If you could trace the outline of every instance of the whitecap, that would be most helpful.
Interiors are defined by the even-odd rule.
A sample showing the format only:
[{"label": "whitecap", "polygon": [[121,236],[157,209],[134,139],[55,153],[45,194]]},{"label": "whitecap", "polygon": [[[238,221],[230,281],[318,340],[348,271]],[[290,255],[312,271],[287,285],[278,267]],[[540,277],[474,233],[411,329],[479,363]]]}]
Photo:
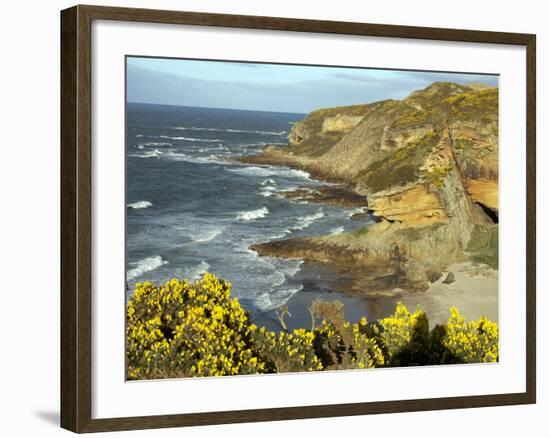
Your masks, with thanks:
[{"label": "whitecap", "polygon": [[259,190],[261,191],[257,192],[260,196],[266,197],[270,197],[272,196],[274,192],[269,190]]},{"label": "whitecap", "polygon": [[276,185],[276,183],[273,179],[269,178],[267,179],[266,179],[261,183],[263,186],[268,185]]},{"label": "whitecap", "polygon": [[340,234],[344,232],[344,227],[342,226],[334,228],[328,233],[331,235],[336,235]]},{"label": "whitecap", "polygon": [[207,242],[212,240],[222,233],[222,229],[212,229],[214,230],[210,230],[198,235],[198,236],[194,237],[194,242]]},{"label": "whitecap", "polygon": [[302,230],[309,227],[309,226],[317,220],[323,218],[325,215],[322,209],[320,209],[315,213],[310,215],[302,216],[298,216],[296,225],[292,226],[291,229],[294,230]]},{"label": "whitecap", "polygon": [[227,161],[213,154],[206,156],[196,156],[188,155],[183,153],[173,152],[170,151],[164,154],[164,158],[174,161],[179,161],[191,163],[196,164],[227,164]]},{"label": "whitecap", "polygon": [[205,142],[218,143],[222,140],[216,139],[206,139],[189,137],[177,136],[171,136],[161,135],[159,136],[151,136],[151,138],[167,139],[176,140],[180,140],[198,142]]},{"label": "whitecap", "polygon": [[263,135],[273,135],[280,136],[288,134],[286,131],[272,131],[250,130],[229,129],[219,128],[214,128],[192,127],[174,127],[171,129],[180,130],[200,131],[219,132],[242,133],[247,133]]},{"label": "whitecap", "polygon": [[201,278],[208,270],[210,266],[207,262],[203,261],[202,260],[199,264],[193,267],[188,270],[186,270],[186,273],[185,277],[190,279],[193,280],[197,280]]},{"label": "whitecap", "polygon": [[290,298],[303,289],[303,285],[300,285],[294,286],[289,286],[285,288],[281,288],[276,291],[272,291],[268,293],[265,293],[257,297],[254,302],[255,306],[261,311],[266,311],[275,309],[279,308],[287,303]]},{"label": "whitecap", "polygon": [[262,207],[262,208],[256,210],[239,212],[237,215],[237,219],[243,221],[250,221],[265,217],[269,212],[269,211],[266,207]]},{"label": "whitecap", "polygon": [[270,167],[272,166],[264,167],[252,166],[243,167],[226,169],[231,172],[247,176],[252,176],[267,177],[274,176],[291,177],[298,178],[309,179],[310,175],[309,173],[301,170],[292,169],[285,167]]},{"label": "whitecap", "polygon": [[303,260],[299,259],[290,259],[286,260],[287,263],[283,266],[279,267],[280,270],[289,278],[294,277],[295,275],[300,269],[304,262]]},{"label": "whitecap", "polygon": [[265,185],[267,186],[263,186],[259,192],[256,192],[260,195],[264,197],[271,197],[277,189],[278,188],[272,185]]},{"label": "whitecap", "polygon": [[290,186],[283,189],[280,189],[279,192],[289,192],[297,190],[299,188],[296,186]]},{"label": "whitecap", "polygon": [[163,147],[168,146],[166,147],[171,147],[172,145],[172,143],[166,142],[146,142],[138,145],[138,147],[141,146],[150,146]]},{"label": "whitecap", "polygon": [[365,207],[354,208],[349,214],[349,217],[351,217],[355,215],[356,214],[361,214],[365,212]]},{"label": "whitecap", "polygon": [[129,265],[134,267],[127,271],[127,280],[131,280],[137,278],[141,276],[145,273],[156,269],[163,265],[169,263],[163,259],[159,254],[154,256],[150,257],[140,260],[136,262],[130,262]]},{"label": "whitecap", "polygon": [[127,204],[128,209],[129,208],[138,209],[143,209],[148,208],[153,206],[153,204],[151,202],[147,201],[138,201],[136,202]]},{"label": "whitecap", "polygon": [[160,158],[163,154],[163,152],[157,149],[152,150],[154,151],[145,151],[144,153],[140,154],[130,154],[129,156],[133,157],[142,158]]}]

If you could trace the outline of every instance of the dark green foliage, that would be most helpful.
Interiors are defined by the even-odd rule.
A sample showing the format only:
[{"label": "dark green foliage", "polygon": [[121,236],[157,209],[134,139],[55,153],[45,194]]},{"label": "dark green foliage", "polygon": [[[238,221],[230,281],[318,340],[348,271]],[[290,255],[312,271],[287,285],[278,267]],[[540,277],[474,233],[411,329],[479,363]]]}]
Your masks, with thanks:
[{"label": "dark green foliage", "polygon": [[412,366],[429,365],[452,364],[461,363],[460,358],[455,355],[451,350],[444,345],[444,341],[446,334],[445,326],[437,325],[430,333],[428,319],[424,313],[416,319],[411,336],[411,340],[389,359],[387,366],[393,367]]}]

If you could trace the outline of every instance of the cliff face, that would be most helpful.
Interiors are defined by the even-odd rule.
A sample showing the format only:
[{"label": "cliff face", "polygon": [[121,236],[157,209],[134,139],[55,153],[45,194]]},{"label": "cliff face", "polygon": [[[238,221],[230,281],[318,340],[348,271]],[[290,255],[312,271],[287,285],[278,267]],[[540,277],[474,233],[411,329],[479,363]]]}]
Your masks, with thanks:
[{"label": "cliff face", "polygon": [[358,191],[366,195],[375,214],[388,219],[411,224],[447,220],[452,201],[445,199],[444,183],[448,173],[457,173],[457,180],[466,192],[470,201],[482,208],[476,215],[479,219],[487,209],[498,215],[498,88],[476,89],[450,83],[435,83],[425,89],[413,93],[402,101],[391,100],[370,104],[315,111],[294,126],[289,136],[289,145],[284,151],[287,157],[299,162],[319,174],[357,184]]},{"label": "cliff face", "polygon": [[286,148],[267,148],[261,156],[255,158],[255,162],[278,163],[304,168],[316,175],[353,184],[358,194],[366,196],[370,211],[382,221],[358,239],[355,235],[343,242],[343,237],[324,239],[331,244],[362,248],[364,254],[355,257],[388,261],[396,247],[408,259],[432,265],[444,263],[464,256],[476,226],[488,227],[498,221],[498,88],[469,87],[451,83],[436,82],[425,89],[413,93],[402,101],[390,100],[369,104],[318,110],[294,125]]}]

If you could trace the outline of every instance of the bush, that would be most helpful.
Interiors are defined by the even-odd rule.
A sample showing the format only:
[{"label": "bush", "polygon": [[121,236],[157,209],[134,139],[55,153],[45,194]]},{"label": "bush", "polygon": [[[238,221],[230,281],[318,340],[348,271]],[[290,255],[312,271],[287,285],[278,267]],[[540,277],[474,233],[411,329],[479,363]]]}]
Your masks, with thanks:
[{"label": "bush", "polygon": [[257,373],[264,371],[265,365],[254,353],[252,346],[252,333],[256,327],[250,324],[248,316],[237,300],[230,298],[230,283],[218,280],[213,274],[205,274],[203,279],[192,284],[174,279],[159,288],[148,282],[137,285],[133,298],[129,299],[127,307],[127,346],[128,378],[133,379],[191,376],[214,376]]},{"label": "bush", "polygon": [[478,320],[467,323],[456,307],[450,308],[451,314],[446,327],[446,337],[444,341],[445,346],[464,363],[475,363],[498,362],[498,345],[499,333],[497,324],[483,317]]},{"label": "bush", "polygon": [[323,369],[321,362],[318,358],[314,349],[313,344],[315,336],[311,331],[303,329],[297,329],[290,333],[282,331],[277,334],[262,327],[254,332],[253,338],[255,350],[265,365],[265,372],[271,373],[305,371],[318,371]]},{"label": "bush", "polygon": [[[323,370],[340,369],[369,368],[384,366],[384,356],[378,342],[372,335],[366,318],[362,318],[358,323],[352,324],[344,319],[343,304],[337,301],[331,302],[317,300],[312,303],[310,310],[312,315],[315,350],[323,366]],[[316,319],[322,319],[320,326],[315,327]]]},{"label": "bush", "polygon": [[372,323],[363,318],[355,324],[344,320],[343,304],[338,302],[314,301],[311,306],[312,329],[283,330],[279,333],[255,326],[237,299],[230,297],[230,284],[207,273],[202,279],[193,283],[174,279],[159,287],[149,282],[137,284],[134,295],[127,302],[127,373],[129,379],[145,379],[311,371],[452,363],[493,362],[498,361],[498,325],[485,318],[467,324],[456,308],[452,308],[448,323],[430,330],[426,314],[419,309],[412,313],[402,304],[398,304],[394,315]]}]

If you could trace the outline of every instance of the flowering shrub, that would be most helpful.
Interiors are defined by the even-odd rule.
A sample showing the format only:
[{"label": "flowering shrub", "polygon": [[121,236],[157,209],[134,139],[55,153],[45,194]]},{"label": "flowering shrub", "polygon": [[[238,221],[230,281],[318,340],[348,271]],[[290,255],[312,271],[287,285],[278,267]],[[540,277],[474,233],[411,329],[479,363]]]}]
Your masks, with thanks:
[{"label": "flowering shrub", "polygon": [[425,318],[425,313],[418,309],[414,313],[410,313],[406,306],[398,302],[394,315],[380,320],[377,325],[377,333],[381,342],[385,346],[384,350],[387,358],[393,357],[402,349],[411,342],[415,328],[420,320]]},{"label": "flowering shrub", "polygon": [[159,288],[148,282],[137,285],[133,298],[129,299],[127,307],[127,344],[128,378],[133,379],[191,376],[214,376],[257,373],[264,372],[265,364],[253,353],[251,334],[254,328],[249,322],[248,316],[237,300],[230,298],[230,283],[218,280],[213,274],[205,274],[203,279],[192,284],[174,279]]},{"label": "flowering shrub", "polygon": [[265,372],[319,371],[323,369],[322,365],[315,352],[313,346],[314,336],[313,332],[303,329],[297,329],[290,333],[282,331],[278,334],[262,327],[254,332],[253,339],[257,353],[265,365]]},{"label": "flowering shrub", "polygon": [[364,317],[357,324],[345,321],[342,304],[337,302],[314,301],[311,306],[312,329],[284,330],[278,333],[254,325],[237,299],[230,296],[230,284],[208,273],[202,279],[193,283],[174,279],[159,287],[149,282],[137,284],[133,297],[128,299],[126,338],[127,371],[129,379],[144,379],[288,372],[472,362],[493,362],[498,360],[498,325],[485,318],[467,324],[456,308],[451,308],[451,316],[447,324],[437,326],[430,331],[427,317],[420,309],[412,313],[402,304],[398,304],[394,315],[370,324]]},{"label": "flowering shrub", "polygon": [[494,362],[498,361],[498,341],[499,337],[497,324],[483,317],[478,320],[467,323],[456,307],[450,309],[451,315],[446,326],[446,337],[444,342],[445,346],[459,358],[463,363],[471,363]]},{"label": "flowering shrub", "polygon": [[359,322],[353,324],[345,320],[342,302],[327,302],[320,300],[315,300],[310,307],[314,325],[317,318],[323,319],[318,327],[314,328],[316,352],[323,364],[323,369],[346,369],[379,367],[384,365],[384,356],[378,342],[373,336],[366,318],[362,318]]}]

